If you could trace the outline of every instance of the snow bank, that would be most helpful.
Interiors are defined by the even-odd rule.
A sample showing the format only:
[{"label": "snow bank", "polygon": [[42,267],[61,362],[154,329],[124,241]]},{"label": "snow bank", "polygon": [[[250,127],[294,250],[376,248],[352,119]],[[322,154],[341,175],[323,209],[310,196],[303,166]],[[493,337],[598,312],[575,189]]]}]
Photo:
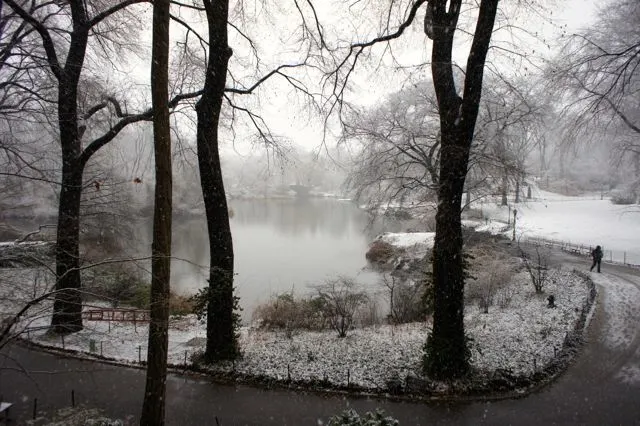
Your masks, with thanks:
[{"label": "snow bank", "polygon": [[400,233],[395,233],[387,232],[377,237],[376,239],[390,244],[391,245],[398,248],[406,248],[420,246],[424,248],[431,249],[434,243],[435,233],[433,232]]}]

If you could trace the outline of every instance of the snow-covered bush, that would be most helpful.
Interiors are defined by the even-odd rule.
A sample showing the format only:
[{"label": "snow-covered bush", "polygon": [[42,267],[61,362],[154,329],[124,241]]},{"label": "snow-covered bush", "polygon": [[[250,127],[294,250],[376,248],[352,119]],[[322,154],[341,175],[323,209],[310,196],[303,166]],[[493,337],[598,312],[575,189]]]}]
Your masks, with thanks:
[{"label": "snow-covered bush", "polygon": [[626,188],[623,190],[618,190],[612,191],[610,200],[612,204],[621,205],[628,205],[635,204],[637,198],[635,192],[630,188]]},{"label": "snow-covered bush", "polygon": [[378,264],[383,264],[389,262],[396,254],[396,250],[390,243],[380,240],[375,240],[370,246],[369,250],[365,254],[366,259],[370,262]]},{"label": "snow-covered bush", "polygon": [[379,409],[374,412],[367,412],[361,417],[354,409],[347,409],[340,414],[335,416],[330,419],[327,426],[399,426],[399,421],[389,416],[385,416],[384,411]]}]

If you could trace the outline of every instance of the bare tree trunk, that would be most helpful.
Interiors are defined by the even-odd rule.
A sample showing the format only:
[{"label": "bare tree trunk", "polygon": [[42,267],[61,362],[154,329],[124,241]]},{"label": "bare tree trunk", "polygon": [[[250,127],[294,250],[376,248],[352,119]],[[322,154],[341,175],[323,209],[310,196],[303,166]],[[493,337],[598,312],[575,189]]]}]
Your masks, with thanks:
[{"label": "bare tree trunk", "polygon": [[73,160],[69,159],[63,162],[63,177],[59,203],[56,248],[56,273],[57,281],[56,288],[61,291],[55,295],[53,314],[51,324],[54,332],[61,333],[77,332],[83,328],[81,312],[82,308],[82,299],[80,291],[81,283],[79,265],[79,219],[82,178],[82,168],[78,167]]},{"label": "bare tree trunk", "polygon": [[515,194],[515,198],[514,203],[519,203],[520,201],[520,189],[521,191],[520,185],[521,185],[519,176],[518,178],[517,176],[516,181]]},{"label": "bare tree trunk", "polygon": [[228,62],[232,52],[228,45],[227,32],[228,0],[215,2],[207,0],[204,1],[209,27],[209,59],[203,94],[196,106],[198,120],[197,129],[197,144],[200,175],[208,229],[210,254],[210,264],[207,315],[207,338],[205,354],[205,360],[209,362],[224,359],[234,359],[238,353],[234,323],[234,298],[233,293],[234,253],[226,198],[219,155],[218,125],[225,87]]},{"label": "bare tree trunk", "polygon": [[[51,323],[53,331],[61,333],[74,332],[83,329],[82,319],[81,280],[79,266],[79,237],[80,205],[84,165],[80,159],[82,147],[78,127],[78,118],[77,95],[80,76],[88,39],[88,31],[74,31],[66,67],[60,78],[58,98],[58,119],[63,163],[61,189],[58,210],[58,220],[56,248],[56,289],[61,291],[55,294],[54,311]],[[78,14],[85,17],[76,19],[86,19],[84,7],[78,7]]]},{"label": "bare tree trunk", "polygon": [[438,205],[436,216],[436,234],[433,252],[434,302],[433,330],[427,341],[424,368],[426,373],[435,379],[452,379],[465,375],[469,368],[468,351],[464,327],[464,274],[463,243],[460,213],[462,195],[468,167],[469,155],[480,103],[484,66],[497,10],[498,0],[482,0],[472,44],[469,54],[462,99],[457,93],[453,76],[452,58],[453,42],[462,0],[431,0],[428,4],[429,9],[425,19],[425,32],[431,32],[433,41],[432,56],[432,69],[434,85],[437,97],[442,135]]},{"label": "bare tree trunk", "polygon": [[153,114],[155,164],[156,179],[153,230],[151,301],[146,384],[140,425],[164,426],[167,364],[170,275],[171,237],[172,200],[172,179],[171,146],[168,98],[169,16],[169,0],[155,0],[153,14],[153,33],[151,78]]},{"label": "bare tree trunk", "polygon": [[503,206],[507,206],[508,204],[508,175],[506,171],[506,169],[503,174],[502,182],[501,195],[502,196],[501,201],[501,205]]}]

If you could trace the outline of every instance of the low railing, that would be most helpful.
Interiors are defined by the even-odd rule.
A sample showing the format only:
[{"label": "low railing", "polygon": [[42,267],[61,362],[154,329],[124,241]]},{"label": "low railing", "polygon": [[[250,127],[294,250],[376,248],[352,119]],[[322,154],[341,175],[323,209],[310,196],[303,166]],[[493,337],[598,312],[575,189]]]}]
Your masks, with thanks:
[{"label": "low railing", "polygon": [[96,309],[90,309],[82,311],[82,319],[90,321],[98,321],[131,322],[135,323],[138,322],[150,322],[150,314],[148,310],[120,308],[98,308]]},{"label": "low railing", "polygon": [[[590,256],[594,246],[574,243],[555,239],[551,239],[539,237],[524,237],[522,240],[529,243],[537,244],[559,248],[564,251],[572,253],[577,255]],[[640,266],[640,254],[632,253],[628,253],[627,251],[611,250],[603,248],[603,262],[635,266]]]}]

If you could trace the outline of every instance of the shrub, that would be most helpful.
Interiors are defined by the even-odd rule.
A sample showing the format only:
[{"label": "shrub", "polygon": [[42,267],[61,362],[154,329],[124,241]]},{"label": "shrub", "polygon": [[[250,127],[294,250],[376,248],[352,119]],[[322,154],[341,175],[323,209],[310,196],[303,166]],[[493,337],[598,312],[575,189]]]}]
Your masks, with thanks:
[{"label": "shrub", "polygon": [[489,246],[480,245],[470,250],[471,254],[469,264],[469,271],[465,293],[467,299],[469,303],[477,301],[482,312],[488,313],[491,306],[493,306],[497,295],[510,281],[515,272],[515,266],[511,258],[502,253],[498,253]]},{"label": "shrub", "polygon": [[617,190],[612,192],[610,200],[612,204],[621,205],[628,205],[635,204],[636,200],[636,194],[631,190],[627,189],[625,190]]},{"label": "shrub", "polygon": [[426,314],[425,303],[425,287],[426,281],[417,282],[407,279],[402,279],[391,275],[385,274],[382,278],[382,284],[386,289],[389,302],[389,319],[395,324],[399,324],[419,321],[423,320]]},{"label": "shrub", "polygon": [[194,313],[194,304],[191,297],[187,296],[179,295],[175,293],[171,292],[170,297],[169,303],[170,315],[177,316],[182,316]]},{"label": "shrub", "polygon": [[368,261],[374,263],[386,263],[395,256],[396,251],[392,245],[388,243],[381,240],[375,240],[370,246],[369,250],[366,252],[365,256]]},{"label": "shrub", "polygon": [[359,285],[353,279],[345,277],[338,277],[338,278],[326,281],[324,284],[316,287],[317,294],[323,301],[323,310],[325,317],[332,328],[337,331],[339,337],[346,337],[347,330],[351,329],[354,319],[354,315],[358,309],[367,302],[368,296],[364,292],[359,290]]},{"label": "shrub", "polygon": [[[210,287],[205,287],[198,290],[196,294],[189,297],[187,301],[192,307],[192,313],[196,314],[198,320],[205,322],[207,315],[207,310],[208,308]],[[243,309],[239,306],[240,297],[233,295],[233,320],[235,329],[239,329],[241,320],[239,312]]]},{"label": "shrub", "polygon": [[384,411],[379,409],[374,412],[367,412],[361,417],[354,409],[347,409],[340,414],[332,417],[328,422],[328,426],[399,426],[399,421],[389,416],[385,416]]},{"label": "shrub", "polygon": [[[464,347],[460,349],[452,339],[441,339],[437,340],[433,338],[433,333],[429,332],[427,336],[427,341],[423,347],[422,370],[424,374],[438,380],[456,375],[460,377],[467,374],[471,358],[471,348],[473,344],[473,339],[465,334],[464,343]],[[450,354],[455,353],[464,357],[464,364],[467,369],[466,371],[459,371],[451,369],[451,363],[447,362],[443,362],[442,354]],[[453,345],[456,345],[455,350],[451,350]],[[448,371],[442,371],[442,366]]]},{"label": "shrub", "polygon": [[259,321],[262,328],[269,329],[276,329],[285,330],[288,337],[292,337],[294,331],[299,329],[316,330],[322,330],[326,328],[326,320],[324,316],[324,300],[318,297],[300,298],[297,299],[292,292],[277,295],[272,297],[270,301],[257,307],[253,315],[255,320]]},{"label": "shrub", "polygon": [[83,275],[84,282],[87,292],[99,297],[104,298],[109,300],[113,307],[117,307],[121,304],[126,304],[135,306],[140,308],[147,309],[149,301],[149,284],[143,280],[138,270],[134,265],[126,263],[115,263],[88,269]]},{"label": "shrub", "polygon": [[357,324],[362,327],[366,327],[378,325],[382,322],[380,313],[380,309],[378,301],[376,297],[368,297],[366,301],[360,309],[359,308],[356,314]]},{"label": "shrub", "polygon": [[500,308],[504,309],[510,306],[513,298],[515,294],[515,289],[508,287],[500,288],[496,294],[497,304]]},{"label": "shrub", "polygon": [[133,306],[140,309],[150,309],[150,284],[145,284],[136,285],[133,293],[129,298],[122,300],[122,303],[128,305]]},{"label": "shrub", "polygon": [[[242,309],[239,304],[240,298],[233,294],[233,287],[232,290],[231,324],[226,323],[230,328],[231,333],[220,345],[215,348],[215,353],[211,354],[205,353],[208,362],[234,359],[241,356],[239,345],[239,331],[241,324],[241,317],[239,313]],[[223,296],[225,289],[217,285],[202,288],[194,295],[188,299],[189,303],[193,305],[193,312],[200,321],[207,324],[207,328],[219,325],[219,323],[207,323],[209,305],[210,300],[227,300]],[[216,307],[221,305],[212,305]],[[225,328],[225,332],[229,330]]]},{"label": "shrub", "polygon": [[535,254],[531,255],[521,249],[521,257],[525,267],[530,277],[536,293],[542,293],[548,278],[548,258],[549,256],[547,251],[542,251],[539,246],[535,246]]}]

